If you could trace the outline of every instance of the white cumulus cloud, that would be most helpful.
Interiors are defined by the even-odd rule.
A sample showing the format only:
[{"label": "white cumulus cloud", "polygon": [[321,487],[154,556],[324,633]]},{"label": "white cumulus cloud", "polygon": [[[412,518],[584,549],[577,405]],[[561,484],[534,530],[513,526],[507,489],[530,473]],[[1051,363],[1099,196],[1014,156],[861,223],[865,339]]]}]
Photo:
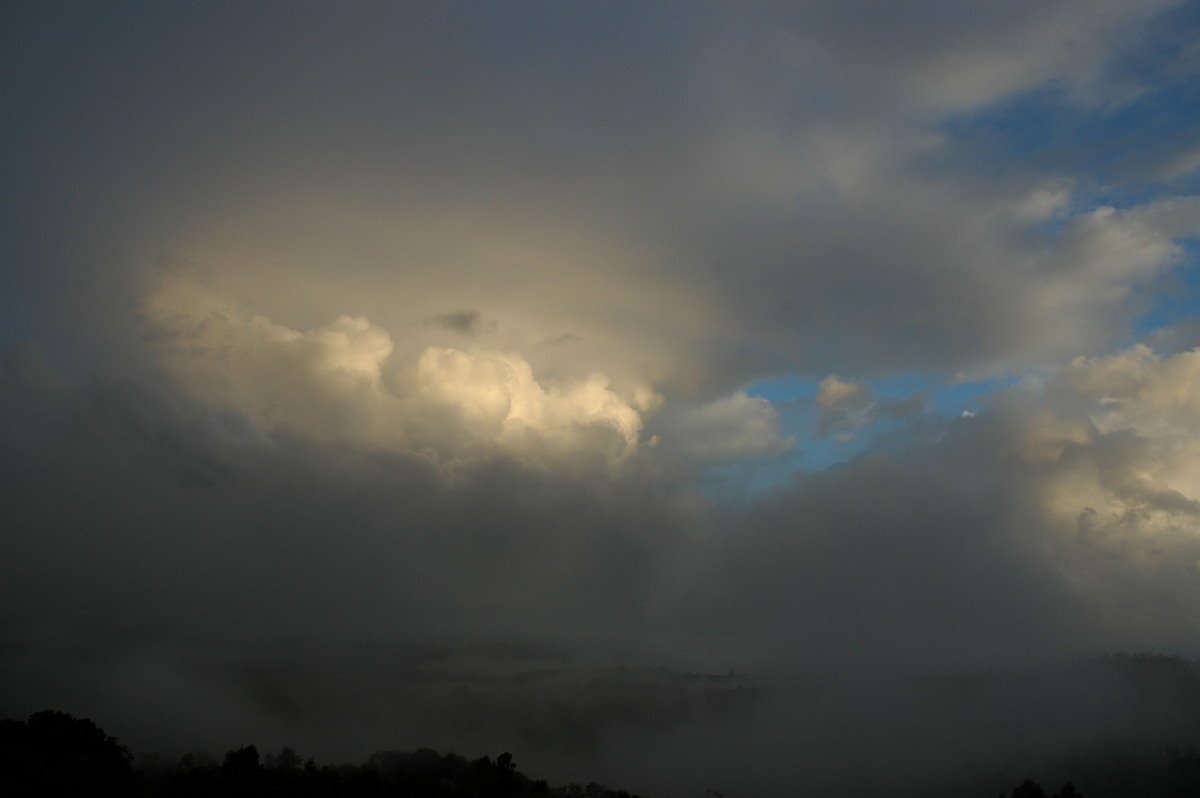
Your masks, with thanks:
[{"label": "white cumulus cloud", "polygon": [[615,463],[637,451],[645,413],[660,402],[657,392],[641,384],[626,397],[615,392],[603,372],[544,384],[535,377],[532,363],[515,352],[419,345],[385,377],[384,368],[396,347],[389,332],[361,316],[342,315],[332,322],[304,332],[224,302],[193,279],[170,274],[144,304],[164,366],[194,395],[216,407],[241,412],[267,433],[283,429],[319,440],[345,440],[422,453],[440,462],[500,452],[536,460],[590,454]]}]

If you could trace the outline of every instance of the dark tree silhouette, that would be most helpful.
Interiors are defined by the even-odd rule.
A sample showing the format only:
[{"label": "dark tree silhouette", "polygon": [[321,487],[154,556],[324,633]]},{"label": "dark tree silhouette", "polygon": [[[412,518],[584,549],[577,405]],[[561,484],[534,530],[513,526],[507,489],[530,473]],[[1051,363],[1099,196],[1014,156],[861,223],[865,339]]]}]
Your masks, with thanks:
[{"label": "dark tree silhouette", "polygon": [[1040,785],[1032,780],[1027,778],[1023,783],[1012,791],[1011,798],[1047,798],[1045,791]]},{"label": "dark tree silhouette", "polygon": [[251,745],[228,752],[224,759],[222,770],[227,776],[244,778],[256,775],[259,770],[259,755],[255,746]]},{"label": "dark tree silhouette", "polygon": [[[319,766],[311,758],[300,767],[300,757],[288,747],[272,758],[275,767],[263,768],[256,746],[247,745],[228,752],[220,765],[210,755],[186,754],[174,764],[152,754],[142,758],[147,768],[133,772],[128,751],[89,720],[51,711],[34,714],[28,721],[0,720],[0,798],[29,798],[61,795],[85,798],[340,798],[536,798],[566,794],[566,788],[552,791],[545,781],[534,781],[518,771],[511,752],[501,753],[494,761],[486,756],[473,761],[452,753],[443,755],[428,748],[409,753],[394,751],[378,752],[364,765]],[[589,798],[638,798],[623,791],[613,791],[593,782],[586,789]],[[578,795],[584,791],[573,785]]]},{"label": "dark tree silhouette", "polygon": [[[1028,777],[1021,785],[1013,789],[1010,798],[1047,798],[1047,794],[1039,784]],[[1073,782],[1068,782],[1061,787],[1059,791],[1048,798],[1085,798],[1075,789]],[[1003,794],[998,798],[1004,798]]]},{"label": "dark tree silhouette", "polygon": [[26,722],[7,720],[0,724],[0,793],[11,796],[26,795],[70,794],[85,796],[119,795],[128,791],[132,783],[131,754],[91,720],[55,711],[35,712]]},{"label": "dark tree silhouette", "polygon": [[289,747],[285,746],[281,750],[277,758],[277,767],[284,770],[295,770],[301,767],[302,761],[296,751]]}]

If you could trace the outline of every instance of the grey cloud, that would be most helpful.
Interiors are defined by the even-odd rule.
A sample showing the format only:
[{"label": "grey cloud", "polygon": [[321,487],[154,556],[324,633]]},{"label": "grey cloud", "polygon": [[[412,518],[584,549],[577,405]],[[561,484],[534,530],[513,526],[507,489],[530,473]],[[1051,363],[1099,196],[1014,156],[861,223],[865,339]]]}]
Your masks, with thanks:
[{"label": "grey cloud", "polygon": [[[857,88],[864,94],[856,100],[864,105],[901,101],[920,109],[968,108],[1051,82],[1066,82],[1079,102],[1096,101],[1096,89],[1109,77],[1105,72],[1114,39],[1176,5],[1168,0],[1134,5],[1115,1],[1092,5],[1085,19],[1080,19],[1072,8],[1028,2],[1013,3],[1002,13],[994,7],[940,2],[915,10],[876,0],[848,3],[766,3],[769,13],[808,48],[820,54],[815,60],[827,66],[828,74],[847,80],[846,94]],[[893,69],[889,74],[879,74],[875,69],[884,63]]]},{"label": "grey cloud", "polygon": [[479,311],[455,311],[436,315],[429,318],[429,323],[464,336],[473,338],[496,330],[497,322],[483,318]]},{"label": "grey cloud", "polygon": [[660,439],[659,445],[664,450],[681,454],[692,461],[706,464],[737,461],[757,457],[778,457],[790,451],[795,440],[783,434],[775,408],[766,399],[750,397],[742,391],[698,407],[687,407],[674,414],[669,409],[657,418],[650,428]]},{"label": "grey cloud", "polygon": [[919,416],[925,409],[927,398],[925,392],[917,392],[906,397],[880,397],[869,384],[845,381],[833,373],[821,381],[814,399],[818,411],[817,418],[818,433],[823,436],[832,436],[843,441],[852,439],[860,428],[867,427],[882,418],[910,419]]},{"label": "grey cloud", "polygon": [[824,378],[819,385],[815,399],[818,409],[818,418],[820,433],[825,436],[834,433],[843,438],[851,438],[855,429],[869,424],[875,420],[874,392],[869,386],[843,381],[835,374]]},{"label": "grey cloud", "polygon": [[[954,142],[933,142],[937,119],[900,119],[896,109],[920,92],[983,103],[1057,80],[1098,81],[1117,32],[1136,31],[1161,5],[1106,4],[1081,12],[1031,2],[1004,13],[949,3],[933,14],[867,2],[858,15],[839,3],[807,3],[797,9],[770,4],[694,9],[543,5],[524,23],[496,11],[465,15],[454,4],[408,9],[369,5],[350,15],[304,6],[279,19],[268,9],[83,10],[66,20],[25,9],[8,29],[25,69],[5,85],[27,112],[8,166],[20,204],[9,216],[13,235],[47,278],[20,289],[116,358],[112,318],[128,308],[82,306],[49,287],[57,279],[83,286],[80,296],[113,297],[154,255],[200,256],[206,269],[275,273],[288,288],[274,296],[259,283],[240,287],[267,315],[295,327],[316,326],[318,297],[349,299],[323,315],[365,314],[395,334],[394,320],[361,305],[383,305],[381,278],[428,313],[429,304],[469,301],[485,317],[541,340],[564,332],[475,302],[497,294],[488,287],[455,297],[470,281],[452,270],[434,281],[415,272],[444,270],[448,250],[476,237],[484,248],[498,243],[469,208],[508,206],[529,225],[574,223],[621,247],[587,263],[554,240],[515,261],[545,260],[572,277],[553,282],[493,260],[492,268],[538,294],[519,310],[533,317],[558,307],[576,334],[601,343],[594,326],[627,330],[649,354],[645,367],[678,393],[727,394],[764,369],[793,365],[815,374],[850,368],[864,374],[914,367],[958,371],[1060,357],[1082,342],[1119,336],[1134,309],[1090,300],[1059,314],[1039,311],[1039,274],[1014,273],[1011,264],[1039,258],[1041,245],[995,221],[997,208],[1015,202],[1044,176],[1030,173],[976,194],[962,189],[978,176],[944,157]],[[350,198],[379,222],[338,232],[334,207]],[[749,374],[731,374],[721,354],[757,348],[761,364]],[[688,301],[637,303],[673,283],[688,283]],[[620,297],[593,296],[592,277],[603,274],[626,282]],[[386,239],[396,224],[426,231],[424,244]],[[29,163],[54,163],[70,184],[27,171]],[[434,224],[413,209],[434,199],[445,207]],[[636,344],[624,340],[606,355],[627,363]],[[246,220],[240,241],[222,226],[228,217]],[[219,49],[196,44],[205,30],[224,43]],[[938,87],[945,77],[979,86]],[[1058,46],[1066,31],[1076,38],[1073,49]],[[610,306],[628,307],[615,326]],[[69,248],[57,229],[73,229]]]}]

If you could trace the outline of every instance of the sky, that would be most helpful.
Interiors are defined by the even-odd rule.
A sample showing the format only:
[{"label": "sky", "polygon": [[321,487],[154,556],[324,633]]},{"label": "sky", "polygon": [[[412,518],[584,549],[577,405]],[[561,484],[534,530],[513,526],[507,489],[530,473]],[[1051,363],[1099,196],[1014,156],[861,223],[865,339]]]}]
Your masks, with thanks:
[{"label": "sky", "polygon": [[[600,780],[649,795],[787,794],[786,760],[833,784],[860,777],[880,716],[906,718],[872,689],[885,678],[1019,670],[1122,650],[1200,657],[1200,5],[1172,0],[677,2],[3,3],[0,21],[0,713],[17,718],[47,707],[91,716],[138,751],[291,745],[305,755],[360,760],[377,748],[449,747],[471,756],[510,750],[526,773]],[[895,761],[950,760],[934,713]]]}]

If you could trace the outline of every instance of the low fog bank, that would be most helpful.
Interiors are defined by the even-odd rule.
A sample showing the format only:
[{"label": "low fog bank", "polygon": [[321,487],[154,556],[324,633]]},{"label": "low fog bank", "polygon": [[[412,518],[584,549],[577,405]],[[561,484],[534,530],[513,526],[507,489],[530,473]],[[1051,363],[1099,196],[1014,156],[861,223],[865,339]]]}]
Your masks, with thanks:
[{"label": "low fog bank", "polygon": [[289,702],[294,724],[274,732],[299,734],[313,750],[325,750],[376,735],[375,744],[343,758],[356,762],[378,747],[406,749],[426,745],[471,757],[511,750],[524,771],[555,784],[587,779],[656,798],[687,798],[715,790],[727,796],[878,795],[993,796],[1033,776],[1051,792],[1070,780],[1087,797],[1166,794],[1200,762],[1200,663],[1151,654],[1122,654],[1019,672],[927,675],[922,677],[812,675],[768,684],[745,675],[684,673],[658,668],[578,668],[482,675],[439,671],[357,673],[342,681],[342,695],[325,695],[319,712],[303,698],[310,690],[264,673],[259,688]]},{"label": "low fog bank", "polygon": [[154,754],[148,762],[176,762],[184,752],[206,752],[219,761],[223,752],[253,743],[265,754],[287,746],[321,764],[364,762],[375,751],[433,748],[473,759],[510,751],[524,773],[553,785],[593,781],[655,798],[690,798],[714,790],[729,796],[837,795],[842,796],[995,796],[1032,777],[1052,792],[1068,781],[1088,797],[1178,795],[1179,784],[1193,784],[1200,761],[1200,663],[1154,654],[1122,654],[1064,663],[1026,672],[951,674],[907,677],[812,675],[770,685],[741,674],[684,673],[661,668],[545,667],[540,653],[510,649],[472,652],[474,671],[463,656],[432,653],[375,661],[258,660],[208,672],[211,703],[153,707],[131,694],[124,705],[91,702],[93,717],[137,754]]}]

